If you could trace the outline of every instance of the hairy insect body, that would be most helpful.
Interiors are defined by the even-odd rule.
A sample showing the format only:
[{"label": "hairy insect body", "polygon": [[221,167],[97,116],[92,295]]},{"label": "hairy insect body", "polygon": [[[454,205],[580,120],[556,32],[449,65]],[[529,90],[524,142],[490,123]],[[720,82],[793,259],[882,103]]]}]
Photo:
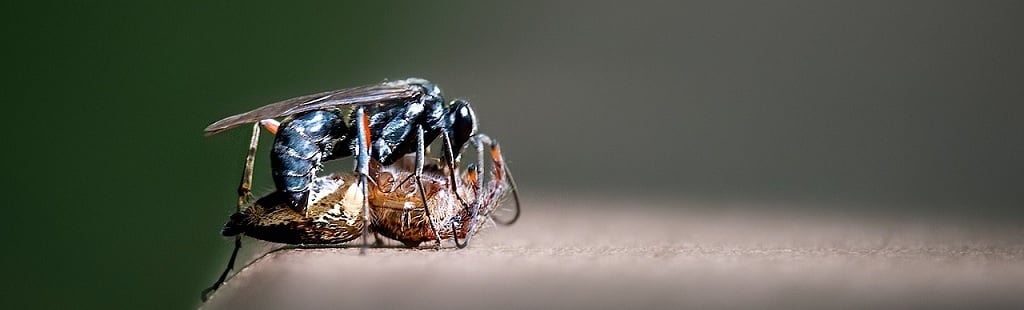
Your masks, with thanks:
[{"label": "hairy insect body", "polygon": [[[405,157],[410,160],[401,161],[392,166],[378,167],[375,173],[371,173],[377,186],[371,187],[370,203],[373,216],[373,230],[385,237],[399,241],[408,246],[417,246],[422,242],[434,240],[438,235],[442,239],[450,239],[454,238],[465,239],[469,229],[470,208],[466,208],[459,202],[458,197],[465,197],[467,205],[475,204],[476,191],[475,180],[469,176],[476,173],[468,171],[457,181],[458,196],[453,192],[446,170],[436,163],[425,165],[423,174],[424,196],[428,198],[425,205],[412,182],[399,183],[411,176],[412,157]],[[431,216],[428,218],[428,210],[422,207],[427,205]],[[436,235],[432,227],[437,227],[439,231]],[[495,206],[482,206],[488,210]],[[431,217],[435,222],[431,226]]]}]

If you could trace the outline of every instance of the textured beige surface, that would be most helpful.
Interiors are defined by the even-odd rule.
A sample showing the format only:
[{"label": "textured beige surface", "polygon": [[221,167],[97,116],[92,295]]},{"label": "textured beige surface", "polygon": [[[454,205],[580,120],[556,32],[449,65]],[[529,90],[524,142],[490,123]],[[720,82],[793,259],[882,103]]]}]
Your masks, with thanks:
[{"label": "textured beige surface", "polygon": [[751,208],[719,208],[686,204],[637,205],[620,201],[528,200],[523,218],[515,226],[490,228],[465,250],[379,248],[359,257],[358,248],[296,249],[271,253],[242,270],[202,307],[209,309],[296,309],[311,308],[360,309],[371,308],[460,309],[582,308],[587,309],[666,308],[787,308],[810,306],[817,308],[911,307],[970,308],[1024,308],[1024,230],[1017,227],[958,222],[954,220],[916,220],[838,216],[811,216],[800,212],[766,213],[743,211]]}]

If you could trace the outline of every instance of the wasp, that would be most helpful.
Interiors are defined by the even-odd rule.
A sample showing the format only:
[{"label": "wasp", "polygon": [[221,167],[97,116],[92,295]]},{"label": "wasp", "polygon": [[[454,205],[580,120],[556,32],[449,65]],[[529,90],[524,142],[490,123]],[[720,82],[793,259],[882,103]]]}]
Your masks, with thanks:
[{"label": "wasp", "polygon": [[[446,103],[439,87],[424,79],[411,78],[402,80],[330,91],[288,99],[219,120],[204,129],[208,136],[245,124],[254,123],[254,133],[262,124],[275,134],[271,157],[272,178],[280,200],[296,211],[305,213],[311,201],[311,193],[317,173],[325,161],[350,157],[355,157],[355,170],[363,197],[368,196],[367,176],[371,159],[385,166],[394,163],[407,154],[416,154],[416,164],[410,177],[419,188],[421,201],[427,202],[422,177],[425,147],[440,137],[444,154],[441,161],[448,169],[450,186],[457,186],[455,174],[461,151],[468,141],[478,136],[476,116],[468,102],[458,99]],[[364,202],[361,214],[364,226],[369,226],[369,204]],[[249,149],[257,145],[258,134],[254,134]],[[247,157],[246,167],[251,167],[253,155]],[[465,199],[459,195],[458,200],[467,206]],[[279,124],[274,118],[285,117]],[[436,234],[435,239],[440,243],[441,236]],[[483,147],[477,143],[478,153]],[[511,190],[518,197],[515,187]],[[458,196],[460,191],[451,189]],[[362,240],[367,243],[365,233]]]},{"label": "wasp", "polygon": [[[310,204],[305,212],[295,211],[288,203],[287,192],[275,191],[258,199],[253,203],[233,214],[222,230],[223,236],[236,236],[235,246],[226,268],[215,284],[202,293],[203,301],[223,283],[232,269],[241,245],[239,237],[243,235],[266,241],[305,246],[326,246],[348,242],[369,232],[402,242],[405,246],[415,247],[426,241],[453,239],[457,248],[463,248],[483,226],[477,223],[489,221],[509,226],[519,218],[518,204],[511,211],[500,208],[515,186],[512,177],[507,172],[498,144],[485,135],[478,135],[471,140],[475,143],[487,144],[489,156],[479,153],[478,158],[490,157],[489,173],[484,177],[482,161],[468,164],[451,185],[450,172],[441,159],[430,157],[423,159],[427,164],[419,163],[415,155],[404,156],[390,166],[371,159],[368,172],[370,183],[367,196],[363,196],[355,174],[332,174],[315,178],[310,187]],[[361,221],[364,203],[370,205],[371,223],[368,227]],[[414,186],[406,180],[419,172],[424,182],[422,186]],[[252,169],[247,166],[243,171],[243,184],[251,181]],[[465,197],[472,208],[465,207],[458,197]],[[243,191],[240,195],[249,195]]]}]

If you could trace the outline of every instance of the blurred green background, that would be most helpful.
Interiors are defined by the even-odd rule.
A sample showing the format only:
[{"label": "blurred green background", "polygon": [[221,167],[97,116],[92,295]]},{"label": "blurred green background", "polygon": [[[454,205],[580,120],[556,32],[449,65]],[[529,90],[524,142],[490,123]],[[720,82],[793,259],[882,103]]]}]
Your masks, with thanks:
[{"label": "blurred green background", "polygon": [[[9,111],[4,166],[8,216],[2,229],[6,238],[4,308],[189,308],[198,304],[198,292],[216,278],[230,246],[217,232],[231,210],[248,134],[244,129],[204,138],[202,128],[217,119],[281,99],[324,90],[416,76],[437,82],[450,98],[461,97],[473,103],[483,131],[500,140],[525,196],[563,195],[743,201],[751,208],[778,208],[780,212],[879,212],[904,217],[934,217],[1020,223],[1024,198],[1023,88],[1024,72],[1021,6],[1018,2],[776,2],[772,3],[692,2],[511,2],[495,5],[464,2],[315,3],[276,5],[266,2],[65,2],[3,3],[4,102]],[[269,189],[265,147],[257,161],[257,189]]]}]

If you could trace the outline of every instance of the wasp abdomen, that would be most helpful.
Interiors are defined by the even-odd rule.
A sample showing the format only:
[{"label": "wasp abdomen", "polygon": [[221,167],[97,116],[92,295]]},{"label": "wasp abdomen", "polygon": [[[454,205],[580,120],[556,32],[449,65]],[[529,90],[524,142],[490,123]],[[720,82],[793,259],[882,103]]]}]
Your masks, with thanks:
[{"label": "wasp abdomen", "polygon": [[289,205],[293,206],[299,211],[303,211],[308,203],[309,193],[309,187],[323,159],[327,157],[337,142],[345,139],[348,129],[339,111],[333,110],[318,110],[297,115],[283,122],[276,136],[271,157],[271,162],[274,183],[278,191],[288,194],[290,201]]}]

